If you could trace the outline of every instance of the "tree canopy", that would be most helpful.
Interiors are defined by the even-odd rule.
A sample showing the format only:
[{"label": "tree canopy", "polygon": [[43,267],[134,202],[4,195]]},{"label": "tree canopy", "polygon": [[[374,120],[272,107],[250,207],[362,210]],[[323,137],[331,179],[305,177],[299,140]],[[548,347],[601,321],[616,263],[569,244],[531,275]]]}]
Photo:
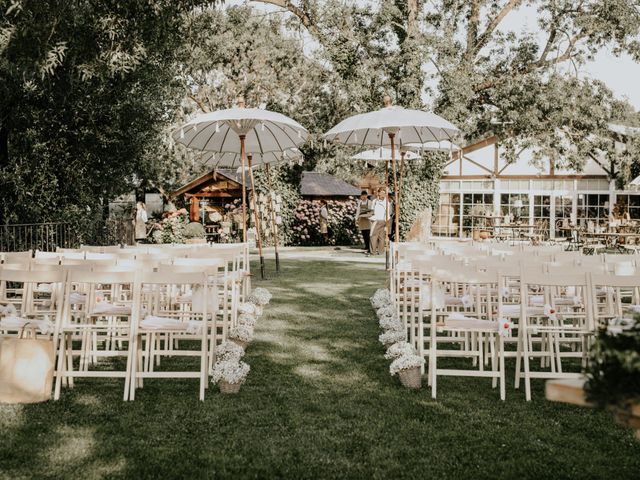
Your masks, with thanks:
[{"label": "tree canopy", "polygon": [[[615,98],[605,84],[579,76],[579,67],[605,48],[640,60],[640,10],[638,2],[623,0],[393,0],[346,2],[335,0],[253,0],[242,6],[223,6],[217,2],[160,0],[39,2],[35,0],[0,0],[0,222],[31,221],[97,215],[109,200],[136,187],[172,188],[197,166],[193,154],[173,145],[168,132],[193,114],[231,106],[238,95],[244,96],[250,106],[261,106],[290,115],[311,130],[311,139],[304,147],[306,167],[335,172],[348,179],[364,168],[343,160],[353,152],[323,143],[319,135],[349,115],[379,108],[385,92],[402,106],[431,109],[461,127],[465,143],[496,134],[513,158],[524,146],[559,164],[579,167],[586,158],[603,150],[612,152],[608,122],[640,124],[637,112],[625,102]],[[533,32],[511,30],[505,20],[514,11],[534,8],[539,28]],[[633,147],[619,159],[629,165],[638,149]]]}]

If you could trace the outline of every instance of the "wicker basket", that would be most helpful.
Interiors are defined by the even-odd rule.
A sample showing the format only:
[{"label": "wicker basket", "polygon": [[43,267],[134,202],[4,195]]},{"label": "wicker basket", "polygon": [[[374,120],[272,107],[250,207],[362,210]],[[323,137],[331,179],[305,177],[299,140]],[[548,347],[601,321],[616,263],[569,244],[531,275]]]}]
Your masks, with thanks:
[{"label": "wicker basket", "polygon": [[241,383],[239,383],[233,384],[221,379],[218,383],[219,388],[221,393],[226,394],[236,394],[240,391],[241,385]]},{"label": "wicker basket", "polygon": [[399,377],[402,384],[404,387],[412,389],[421,389],[421,374],[420,367],[416,367],[410,369],[399,371]]},{"label": "wicker basket", "polygon": [[248,342],[233,338],[230,338],[231,341],[246,350],[247,346],[248,346]]}]

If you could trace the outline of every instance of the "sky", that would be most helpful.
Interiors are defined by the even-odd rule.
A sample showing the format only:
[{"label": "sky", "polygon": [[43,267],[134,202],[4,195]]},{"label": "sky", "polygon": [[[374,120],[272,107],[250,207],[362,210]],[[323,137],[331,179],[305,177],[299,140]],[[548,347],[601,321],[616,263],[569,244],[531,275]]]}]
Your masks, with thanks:
[{"label": "sky", "polygon": [[[618,98],[626,99],[634,106],[636,110],[640,111],[640,64],[627,55],[616,57],[608,49],[602,51],[591,61],[580,68],[579,75],[584,78],[588,77],[602,81],[611,89]],[[502,28],[518,32],[525,31],[534,32],[538,29],[536,21],[537,12],[534,7],[522,7],[509,13],[503,21]],[[227,0],[226,5],[235,5],[248,3],[257,8],[276,9],[275,7],[244,0]],[[362,2],[373,0],[355,0]],[[541,37],[541,42],[545,40]]]}]

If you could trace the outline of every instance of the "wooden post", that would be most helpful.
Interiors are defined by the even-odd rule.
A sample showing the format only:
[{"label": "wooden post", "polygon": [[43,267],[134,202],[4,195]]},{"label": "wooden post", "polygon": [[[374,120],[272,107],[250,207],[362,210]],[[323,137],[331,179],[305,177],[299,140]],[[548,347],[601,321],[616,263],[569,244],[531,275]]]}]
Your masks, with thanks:
[{"label": "wooden post", "polygon": [[252,201],[254,213],[254,217],[256,225],[256,240],[259,252],[260,261],[261,277],[263,279],[265,278],[264,271],[264,260],[262,248],[261,229],[261,225],[260,218],[257,206],[257,200],[256,189],[252,167],[252,155],[248,155],[248,164],[250,176],[252,187]]},{"label": "wooden post", "polygon": [[385,221],[385,261],[386,269],[389,269],[389,244],[388,217],[388,200],[389,178],[389,160],[386,160],[385,163]]},{"label": "wooden post", "polygon": [[246,182],[245,159],[245,135],[239,135],[241,150],[240,152],[241,156],[242,180],[242,212],[243,234],[243,242],[246,243],[247,241],[247,235],[246,212]]},{"label": "wooden post", "polygon": [[390,139],[391,149],[392,165],[393,175],[394,195],[395,231],[395,236],[394,238],[396,245],[399,243],[399,199],[397,185],[397,172],[395,156],[395,147],[394,143],[395,135],[394,133],[388,133]]},{"label": "wooden post", "polygon": [[276,213],[274,207],[273,198],[273,194],[271,178],[270,171],[268,162],[267,164],[266,162],[265,167],[269,192],[269,204],[271,213],[272,225],[272,229],[274,241],[274,245],[276,268],[276,272],[279,273],[280,271],[280,267],[278,247],[278,230],[276,220]]}]

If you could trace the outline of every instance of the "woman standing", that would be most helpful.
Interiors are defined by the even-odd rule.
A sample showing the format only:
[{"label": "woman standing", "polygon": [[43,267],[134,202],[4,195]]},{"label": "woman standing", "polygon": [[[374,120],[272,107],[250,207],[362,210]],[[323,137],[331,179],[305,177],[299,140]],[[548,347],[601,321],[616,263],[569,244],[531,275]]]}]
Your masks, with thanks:
[{"label": "woman standing", "polygon": [[328,205],[326,200],[321,200],[321,207],[319,215],[319,222],[320,232],[327,243],[329,238],[328,233],[328,221],[329,217],[328,210]]},{"label": "woman standing", "polygon": [[146,239],[147,234],[146,229],[146,225],[148,218],[145,204],[142,202],[137,202],[136,208],[135,227],[135,239],[137,243],[143,243]]}]

